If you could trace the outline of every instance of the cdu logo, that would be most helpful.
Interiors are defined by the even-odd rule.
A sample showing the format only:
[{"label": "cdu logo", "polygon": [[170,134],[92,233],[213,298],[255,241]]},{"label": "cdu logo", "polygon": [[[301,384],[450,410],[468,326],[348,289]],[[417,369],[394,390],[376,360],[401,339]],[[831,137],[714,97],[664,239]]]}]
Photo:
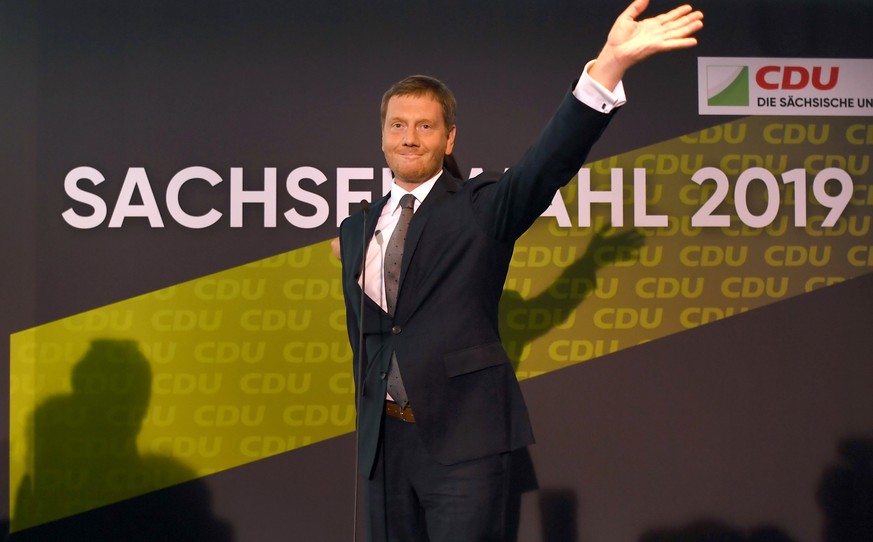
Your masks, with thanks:
[{"label": "cdu logo", "polygon": [[756,58],[742,57],[698,57],[698,113],[704,115],[796,115],[819,116],[873,116],[873,59]]},{"label": "cdu logo", "polygon": [[706,93],[707,105],[716,107],[731,106],[750,106],[749,82],[749,66],[729,66],[711,65],[706,67]]}]

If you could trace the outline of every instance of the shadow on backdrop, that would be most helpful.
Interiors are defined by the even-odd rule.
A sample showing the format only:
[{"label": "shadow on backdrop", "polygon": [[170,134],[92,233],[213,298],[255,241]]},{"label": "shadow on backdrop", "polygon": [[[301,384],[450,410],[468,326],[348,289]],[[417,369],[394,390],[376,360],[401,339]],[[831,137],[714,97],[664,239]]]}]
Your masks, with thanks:
[{"label": "shadow on backdrop", "polygon": [[569,489],[552,489],[540,491],[539,505],[541,520],[542,542],[577,542],[577,524],[576,515],[578,499],[575,490]]},{"label": "shadow on backdrop", "polygon": [[873,440],[860,438],[845,438],[838,445],[839,461],[825,471],[818,489],[817,500],[825,516],[824,531],[824,542],[868,542],[873,539]]},{"label": "shadow on backdrop", "polygon": [[729,526],[716,520],[700,520],[683,527],[652,530],[642,535],[638,542],[797,542],[777,527],[767,526],[758,527],[748,530],[743,530]]},{"label": "shadow on backdrop", "polygon": [[[583,255],[563,270],[561,274],[552,284],[530,299],[524,299],[520,292],[507,289],[503,291],[499,306],[499,329],[501,341],[511,360],[514,370],[518,370],[526,349],[532,342],[548,333],[552,328],[564,323],[570,315],[597,287],[596,276],[601,268],[620,262],[633,260],[637,257],[638,251],[645,243],[645,238],[639,230],[633,229],[610,235],[611,225],[607,225],[593,235]],[[541,325],[511,326],[510,320],[514,314],[525,313],[529,314],[535,311],[561,317],[552,319],[547,326]],[[552,294],[552,286],[571,280],[580,281],[583,287],[569,295],[559,298]]]},{"label": "shadow on backdrop", "polygon": [[[815,497],[825,517],[821,542],[870,542],[873,538],[873,440],[853,437],[842,439],[837,445],[838,461],[824,471]],[[746,530],[730,526],[717,520],[699,520],[683,527],[655,529],[643,534],[638,542],[797,542],[777,526],[762,526]]]},{"label": "shadow on backdrop", "polygon": [[[72,370],[72,394],[50,396],[36,408],[29,422],[28,470],[17,489],[11,527],[15,532],[9,538],[14,542],[28,540],[83,540],[154,541],[210,540],[220,542],[233,540],[232,529],[212,514],[209,491],[201,479],[186,483],[182,492],[170,487],[153,496],[149,494],[168,485],[168,481],[194,477],[192,470],[171,457],[138,454],[136,442],[150,402],[152,377],[150,365],[134,341],[100,339],[92,342],[88,351]],[[129,500],[138,494],[146,497]]]},{"label": "shadow on backdrop", "polygon": [[[636,229],[609,235],[610,225],[606,226],[594,234],[583,255],[563,270],[553,284],[571,280],[581,280],[585,287],[573,295],[557,299],[551,292],[551,286],[529,299],[524,299],[520,292],[507,289],[503,291],[499,306],[499,330],[502,343],[510,358],[514,370],[517,371],[525,351],[532,342],[548,333],[552,328],[565,322],[573,311],[597,288],[596,275],[602,267],[635,258],[646,238]],[[571,542],[576,539],[576,494],[567,490],[544,490],[540,497],[541,527],[544,541]],[[522,494],[539,488],[534,466],[528,448],[523,448],[512,453],[507,516],[507,541],[517,541],[519,525]],[[560,318],[552,318],[549,326],[510,326],[509,321],[513,314],[526,313],[531,315],[532,311],[544,311],[550,315],[559,314]]]}]

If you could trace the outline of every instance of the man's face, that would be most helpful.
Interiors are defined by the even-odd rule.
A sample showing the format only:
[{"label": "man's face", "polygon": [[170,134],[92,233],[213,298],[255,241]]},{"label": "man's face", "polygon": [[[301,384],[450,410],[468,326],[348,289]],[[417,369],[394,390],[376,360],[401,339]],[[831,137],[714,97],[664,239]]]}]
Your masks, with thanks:
[{"label": "man's face", "polygon": [[447,127],[444,123],[441,104],[429,95],[420,96],[393,96],[388,100],[384,124],[382,128],[382,148],[388,165],[393,172],[399,185],[409,190],[434,176],[442,167],[444,155],[452,153],[455,135],[455,126]]}]

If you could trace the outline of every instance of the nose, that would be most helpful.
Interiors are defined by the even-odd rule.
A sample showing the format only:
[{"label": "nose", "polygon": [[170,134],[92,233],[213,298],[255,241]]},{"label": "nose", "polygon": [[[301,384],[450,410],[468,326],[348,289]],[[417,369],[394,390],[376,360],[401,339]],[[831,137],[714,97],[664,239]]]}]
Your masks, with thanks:
[{"label": "nose", "polygon": [[407,129],[405,132],[403,142],[404,146],[415,147],[419,145],[419,140],[417,130],[413,129]]}]

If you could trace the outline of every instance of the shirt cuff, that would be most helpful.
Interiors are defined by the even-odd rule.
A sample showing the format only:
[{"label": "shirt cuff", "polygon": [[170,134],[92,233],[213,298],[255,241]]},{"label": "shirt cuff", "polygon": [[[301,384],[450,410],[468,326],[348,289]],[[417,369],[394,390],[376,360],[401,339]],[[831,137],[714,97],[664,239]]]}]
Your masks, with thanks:
[{"label": "shirt cuff", "polygon": [[614,109],[626,103],[626,97],[623,86],[620,80],[615,90],[611,92],[589,76],[588,71],[594,60],[592,60],[585,65],[583,72],[576,85],[573,91],[574,96],[583,103],[596,110],[606,114],[610,113]]}]

